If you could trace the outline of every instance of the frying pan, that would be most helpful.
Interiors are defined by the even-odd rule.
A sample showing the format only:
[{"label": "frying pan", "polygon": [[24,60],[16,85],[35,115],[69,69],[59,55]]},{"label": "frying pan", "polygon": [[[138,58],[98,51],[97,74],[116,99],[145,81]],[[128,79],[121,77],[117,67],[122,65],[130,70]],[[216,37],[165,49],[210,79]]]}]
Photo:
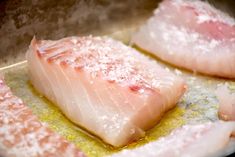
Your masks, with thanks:
[{"label": "frying pan", "polygon": [[[14,93],[25,101],[42,122],[46,122],[52,129],[62,135],[70,141],[74,143],[80,148],[89,156],[102,156],[113,153],[120,150],[115,149],[104,143],[95,137],[85,132],[67,120],[65,116],[52,104],[47,100],[39,96],[37,92],[32,87],[28,80],[27,71],[27,64],[25,60],[25,53],[31,40],[34,35],[39,39],[57,39],[68,36],[77,35],[107,35],[122,41],[128,44],[131,35],[150,16],[159,3],[159,0],[59,0],[0,0],[0,73],[4,73],[7,84],[11,87]],[[124,149],[136,147],[167,134],[173,129],[187,123],[199,123],[217,120],[217,115],[218,101],[213,92],[217,84],[226,82],[233,89],[235,89],[235,81],[205,76],[200,74],[195,75],[190,72],[181,69],[177,69],[165,63],[158,61],[161,64],[174,72],[178,71],[182,72],[182,77],[184,77],[189,85],[189,89],[176,108],[169,112],[158,125],[149,131],[144,139],[132,144]],[[235,0],[208,0],[211,4],[229,14],[235,18]]]}]

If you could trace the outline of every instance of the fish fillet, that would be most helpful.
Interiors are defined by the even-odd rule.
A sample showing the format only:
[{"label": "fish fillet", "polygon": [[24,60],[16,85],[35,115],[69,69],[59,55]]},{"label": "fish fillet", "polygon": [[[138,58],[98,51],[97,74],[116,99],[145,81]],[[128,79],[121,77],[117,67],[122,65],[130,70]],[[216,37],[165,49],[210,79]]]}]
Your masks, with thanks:
[{"label": "fish fillet", "polygon": [[220,119],[227,120],[235,121],[235,93],[230,93],[229,89],[228,89],[227,85],[222,85],[217,88],[215,92],[217,97],[219,101],[219,109],[218,114]]},{"label": "fish fillet", "polygon": [[3,157],[59,157],[85,157],[85,155],[72,144],[67,141],[52,131],[38,120],[36,116],[32,114],[31,110],[22,102],[22,100],[13,95],[9,87],[5,84],[2,76],[0,76],[0,156]]},{"label": "fish fillet", "polygon": [[181,128],[174,131],[169,135],[165,137],[160,138],[160,139],[154,142],[149,143],[141,147],[131,150],[124,150],[119,153],[112,155],[112,157],[220,157],[231,154],[231,153],[235,152],[235,138],[231,136],[235,133],[235,122],[227,122],[217,121],[219,122],[201,124],[195,125],[186,125]]},{"label": "fish fillet", "polygon": [[33,39],[27,53],[27,57],[31,82],[40,93],[56,104],[69,119],[92,133],[98,136],[104,141],[114,146],[122,146],[145,135],[145,131],[157,123],[166,111],[174,107],[185,90],[185,84],[183,80],[162,68],[154,61],[139,53],[133,49],[124,45],[120,42],[108,38],[94,37],[89,36],[85,37],[68,37],[57,41]]},{"label": "fish fillet", "polygon": [[164,0],[154,12],[154,14],[132,37],[132,43],[145,50],[157,56],[161,59],[177,66],[185,68],[192,71],[217,76],[231,78],[235,78],[235,20],[226,14],[209,5],[208,3],[197,0]]}]

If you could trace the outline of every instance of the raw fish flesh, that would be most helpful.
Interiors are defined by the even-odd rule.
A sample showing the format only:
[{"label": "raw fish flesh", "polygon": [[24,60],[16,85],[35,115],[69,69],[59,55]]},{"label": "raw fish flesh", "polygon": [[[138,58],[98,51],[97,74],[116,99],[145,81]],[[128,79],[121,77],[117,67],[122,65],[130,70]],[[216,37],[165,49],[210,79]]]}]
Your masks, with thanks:
[{"label": "raw fish flesh", "polygon": [[132,43],[145,50],[157,56],[161,59],[177,66],[185,68],[192,71],[217,76],[231,78],[235,78],[235,20],[228,15],[218,10],[206,2],[204,2],[197,0],[164,0],[154,12],[154,15],[148,20],[146,24],[142,26],[138,32],[133,35],[132,39]]},{"label": "raw fish flesh", "polygon": [[59,157],[85,157],[85,155],[72,144],[67,141],[63,138],[52,131],[47,127],[40,122],[36,116],[32,114],[31,110],[22,102],[22,100],[13,95],[9,88],[5,83],[2,76],[0,76],[0,156],[3,157]]},{"label": "raw fish flesh", "polygon": [[106,37],[94,37],[88,36],[86,37],[70,37],[55,41],[47,40],[39,40],[33,39],[27,53],[27,57],[30,76],[31,81],[35,88],[43,95],[56,104],[69,119],[99,137],[104,141],[114,146],[122,146],[145,135],[145,131],[157,123],[166,111],[174,107],[185,90],[185,84],[183,80],[162,68],[154,61],[119,42]]},{"label": "raw fish flesh", "polygon": [[124,150],[116,154],[112,155],[112,157],[220,157],[231,154],[231,153],[235,152],[235,139],[232,135],[232,133],[234,137],[235,129],[235,122],[224,122],[221,121],[217,122],[211,123],[192,125],[186,125],[181,128],[174,131],[169,135],[165,137],[163,137],[156,141],[147,144],[138,148],[131,150]]},{"label": "raw fish flesh", "polygon": [[228,89],[227,85],[221,85],[223,86],[219,86],[216,90],[216,94],[219,101],[219,109],[218,114],[220,119],[224,120],[228,120],[235,121],[235,93],[230,93],[229,89]]}]

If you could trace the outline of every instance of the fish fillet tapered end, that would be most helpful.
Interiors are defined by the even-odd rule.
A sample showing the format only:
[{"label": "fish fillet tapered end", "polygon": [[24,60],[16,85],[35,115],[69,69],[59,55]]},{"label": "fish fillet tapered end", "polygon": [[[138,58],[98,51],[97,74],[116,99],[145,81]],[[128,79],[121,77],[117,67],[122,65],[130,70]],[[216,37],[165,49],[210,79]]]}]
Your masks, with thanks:
[{"label": "fish fillet tapered end", "polygon": [[76,157],[86,157],[83,153],[72,144],[65,140],[64,138],[50,130],[47,126],[43,125],[27,106],[17,97],[11,92],[9,87],[5,84],[4,80],[0,76],[0,156],[9,157],[17,156],[22,157],[59,157],[69,157],[67,156]]}]

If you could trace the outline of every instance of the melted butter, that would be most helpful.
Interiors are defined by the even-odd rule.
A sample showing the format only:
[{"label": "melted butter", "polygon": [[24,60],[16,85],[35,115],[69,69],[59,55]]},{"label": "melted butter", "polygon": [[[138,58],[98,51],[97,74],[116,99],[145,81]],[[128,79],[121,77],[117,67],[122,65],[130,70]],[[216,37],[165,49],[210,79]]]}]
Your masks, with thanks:
[{"label": "melted butter", "polygon": [[231,82],[228,86],[231,91],[235,91],[235,82]]},{"label": "melted butter", "polygon": [[[143,138],[123,148],[116,149],[96,138],[74,124],[67,119],[57,107],[35,91],[29,82],[27,71],[27,64],[25,63],[14,67],[7,68],[0,71],[1,72],[5,73],[5,79],[8,86],[10,86],[13,93],[23,100],[32,110],[34,114],[38,116],[40,120],[53,130],[63,136],[68,140],[75,144],[79,148],[89,157],[99,157],[106,156],[124,149],[132,149],[167,135],[174,129],[189,123],[201,123],[207,121],[214,121],[218,119],[217,115],[218,101],[213,92],[218,83],[228,83],[231,90],[235,90],[235,82],[231,80],[227,80],[199,75],[194,75],[190,72],[181,69],[180,72],[181,77],[185,78],[188,85],[188,90],[179,102],[177,107],[167,113],[159,123],[153,128],[146,132],[146,136]],[[166,67],[171,71],[174,72],[175,68],[168,64],[159,61],[157,62]],[[142,51],[150,57],[158,59],[154,56]]]},{"label": "melted butter", "polygon": [[68,120],[56,106],[51,103],[46,99],[36,92],[32,86],[29,82],[27,72],[27,68],[25,64],[23,66],[10,70],[5,73],[5,79],[8,86],[10,86],[14,94],[21,98],[32,110],[34,114],[38,116],[39,119],[47,125],[53,130],[63,136],[68,140],[72,142],[76,145],[88,156],[104,156],[112,151],[111,147],[105,144],[96,138],[90,135]]},{"label": "melted butter", "polygon": [[87,156],[92,157],[97,157],[105,156],[124,149],[131,149],[142,145],[149,142],[157,139],[170,133],[170,131],[184,124],[185,122],[183,118],[184,111],[181,107],[176,107],[165,115],[158,125],[146,132],[146,136],[142,139],[139,140],[125,147],[116,149],[107,144],[106,144],[97,138],[91,135],[68,120],[56,106],[43,97],[38,93],[36,91],[29,82],[27,71],[27,67],[26,64],[5,72],[5,79],[8,86],[10,86],[14,94],[21,98],[32,110],[35,115],[37,115],[40,120],[45,123],[53,130],[63,136],[69,141],[70,141],[80,148]]},{"label": "melted butter", "polygon": [[161,137],[168,135],[172,130],[181,126],[186,122],[183,116],[185,112],[185,110],[179,107],[175,107],[175,108],[168,112],[155,127],[147,131],[145,137],[137,142],[131,144],[126,148],[134,148],[140,146],[149,142],[154,141]]}]

